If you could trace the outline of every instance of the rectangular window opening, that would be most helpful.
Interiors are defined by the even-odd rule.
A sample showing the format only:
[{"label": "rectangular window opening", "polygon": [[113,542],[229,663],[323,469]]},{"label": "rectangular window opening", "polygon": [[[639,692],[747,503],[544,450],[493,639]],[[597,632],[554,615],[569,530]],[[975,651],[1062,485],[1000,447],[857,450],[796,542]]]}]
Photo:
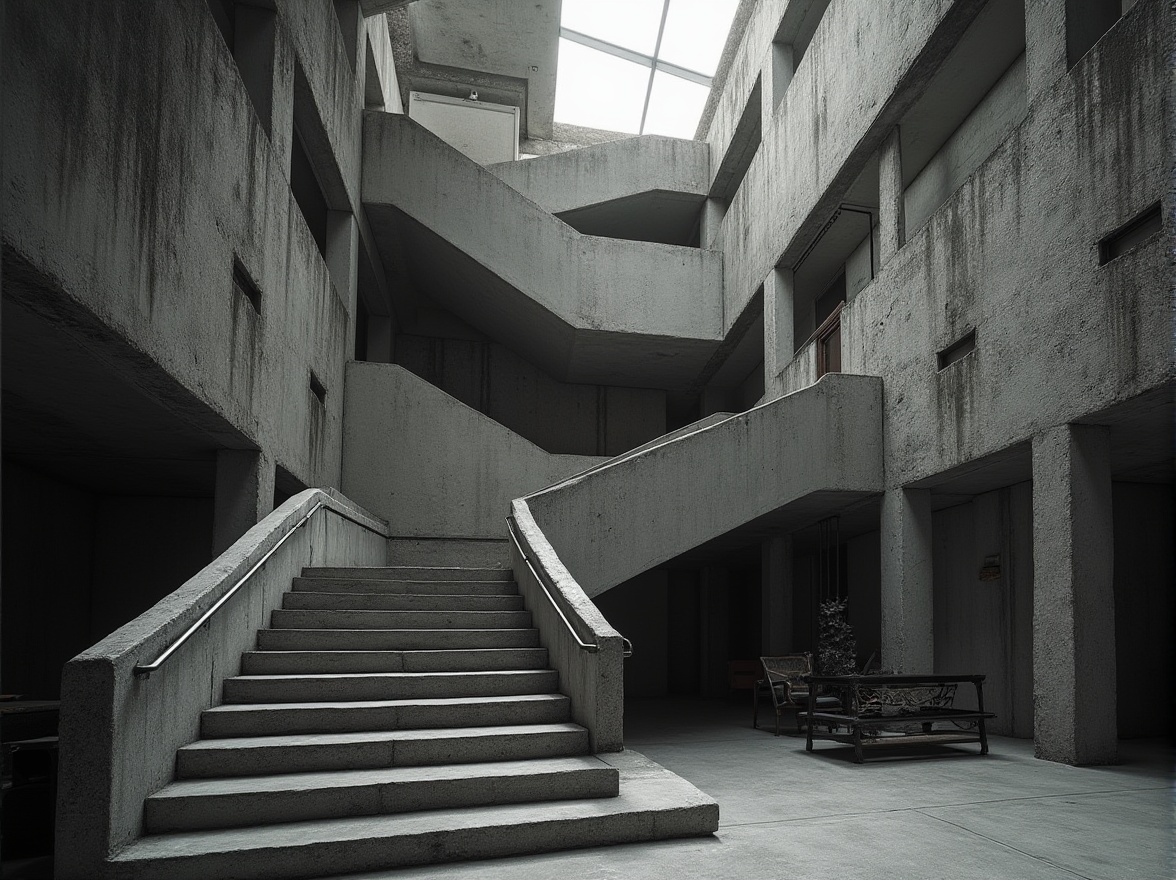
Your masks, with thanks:
[{"label": "rectangular window opening", "polygon": [[253,280],[239,259],[235,259],[233,267],[233,283],[235,291],[246,299],[257,314],[261,314],[261,295],[259,287]]},{"label": "rectangular window opening", "polygon": [[937,356],[938,364],[938,370],[941,371],[960,360],[975,350],[975,330],[972,330],[956,342],[939,352]]},{"label": "rectangular window opening", "polygon": [[321,405],[325,405],[325,400],[327,393],[325,386],[312,369],[310,372],[310,389]]},{"label": "rectangular window opening", "polygon": [[1105,237],[1099,243],[1099,264],[1103,265],[1126,253],[1162,230],[1161,204],[1156,202],[1129,222]]}]

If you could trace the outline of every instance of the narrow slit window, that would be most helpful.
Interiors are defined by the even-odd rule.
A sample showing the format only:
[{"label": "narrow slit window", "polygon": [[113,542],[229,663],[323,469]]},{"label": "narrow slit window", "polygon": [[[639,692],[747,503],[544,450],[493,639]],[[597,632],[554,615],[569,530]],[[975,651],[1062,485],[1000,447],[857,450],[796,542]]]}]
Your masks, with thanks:
[{"label": "narrow slit window", "polygon": [[326,387],[313,371],[310,372],[310,389],[321,405],[325,405],[325,400],[327,393]]},{"label": "narrow slit window", "polygon": [[1099,242],[1099,257],[1100,265],[1104,265],[1129,251],[1160,231],[1162,227],[1161,204],[1156,202],[1132,220],[1107,236]]},{"label": "narrow slit window", "polygon": [[960,360],[975,350],[975,330],[972,330],[956,342],[939,352],[937,357],[938,361],[938,370],[941,371]]},{"label": "narrow slit window", "polygon": [[258,287],[239,260],[235,260],[233,268],[233,285],[236,292],[247,300],[257,314],[261,313],[261,294]]}]

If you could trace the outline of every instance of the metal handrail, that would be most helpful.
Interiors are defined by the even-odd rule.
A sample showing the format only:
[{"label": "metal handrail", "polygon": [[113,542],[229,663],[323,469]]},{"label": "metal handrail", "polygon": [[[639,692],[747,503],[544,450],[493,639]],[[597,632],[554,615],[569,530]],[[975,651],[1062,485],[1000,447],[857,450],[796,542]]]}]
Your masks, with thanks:
[{"label": "metal handrail", "polygon": [[[543,575],[536,569],[531,557],[523,547],[517,531],[517,525],[514,516],[506,516],[510,538],[526,563],[532,574],[543,590],[549,601],[580,648],[590,653],[599,653],[599,645],[583,641],[573,627],[549,589],[546,582],[550,577],[543,568]],[[632,643],[622,635],[622,656],[626,658],[632,656]]]},{"label": "metal handrail", "polygon": [[376,534],[387,537],[377,529],[366,523],[328,505],[323,501],[318,501],[306,515],[277,541],[248,572],[244,575],[193,624],[173,643],[150,664],[136,664],[132,671],[135,676],[148,677],[162,666],[177,649],[181,646],[198,630],[205,625],[218,610],[245,584],[294,533],[307,524],[312,517],[321,509],[325,509],[348,521]]}]

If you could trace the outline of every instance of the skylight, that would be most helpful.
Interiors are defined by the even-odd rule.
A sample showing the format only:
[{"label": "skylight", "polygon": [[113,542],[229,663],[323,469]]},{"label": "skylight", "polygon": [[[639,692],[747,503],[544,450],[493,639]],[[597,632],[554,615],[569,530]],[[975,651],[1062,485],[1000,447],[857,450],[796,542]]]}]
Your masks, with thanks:
[{"label": "skylight", "polygon": [[739,0],[563,0],[562,9],[555,111],[556,122],[637,134],[658,134],[689,139],[695,135]]}]

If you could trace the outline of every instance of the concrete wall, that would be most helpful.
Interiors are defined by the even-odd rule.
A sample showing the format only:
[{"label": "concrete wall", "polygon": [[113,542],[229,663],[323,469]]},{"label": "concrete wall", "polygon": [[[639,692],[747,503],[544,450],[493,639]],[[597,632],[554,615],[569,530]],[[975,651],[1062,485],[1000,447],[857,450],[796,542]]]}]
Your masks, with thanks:
[{"label": "concrete wall", "polygon": [[706,541],[815,492],[838,490],[851,493],[878,492],[882,477],[876,440],[881,414],[881,385],[870,377],[829,375],[810,388],[686,435],[641,454],[618,459],[607,467],[542,491],[526,499],[536,521],[564,563],[591,597]]},{"label": "concrete wall", "polygon": [[[1024,737],[1033,736],[1032,616],[1033,612],[1032,493],[1030,483],[1020,483],[1011,487],[978,495],[973,501],[937,512],[933,517],[934,627],[934,671],[946,673],[979,672],[985,674],[985,708],[998,716],[988,726],[991,733]],[[980,570],[991,557],[997,557],[999,575],[993,580],[981,579]],[[973,695],[961,692],[959,698],[971,700]]]},{"label": "concrete wall", "polygon": [[705,143],[648,135],[584,147],[567,152],[524,160],[487,166],[488,170],[527,198],[553,214],[656,190],[705,195],[710,183],[710,151]]},{"label": "concrete wall", "polygon": [[343,491],[389,523],[393,534],[400,536],[506,537],[505,519],[510,501],[598,463],[602,459],[584,456],[552,455],[399,366],[355,362],[348,367],[343,458]]},{"label": "concrete wall", "polygon": [[666,433],[666,393],[662,390],[565,383],[554,380],[506,347],[473,332],[466,339],[404,334],[397,335],[395,362],[551,453],[586,455],[617,455]]},{"label": "concrete wall", "polygon": [[[4,245],[28,264],[29,286],[5,288],[46,318],[72,323],[91,318],[140,353],[153,369],[128,368],[128,376],[150,395],[166,394],[151,370],[165,374],[197,403],[171,398],[165,401],[224,432],[259,446],[307,485],[338,482],[343,370],[350,346],[354,275],[347,267],[347,243],[335,248],[336,271],[329,270],[295,205],[288,182],[296,91],[301,114],[317,120],[309,148],[329,181],[329,206],[343,213],[357,208],[362,81],[352,73],[331,1],[278,2],[273,20],[273,64],[258,56],[256,75],[269,80],[261,118],[205,1],[195,0],[163,4],[20,1],[7,4],[4,37]],[[231,282],[235,255],[261,289],[261,316],[241,308]],[[312,368],[329,391],[323,415],[307,387]]]},{"label": "concrete wall", "polygon": [[[199,712],[219,702],[223,679],[238,671],[241,652],[254,646],[258,629],[267,625],[271,613],[304,565],[377,565],[385,562],[387,535],[381,524],[336,495],[308,489],[283,504],[177,591],[66,664],[62,682],[61,747],[57,815],[55,872],[63,880],[80,880],[108,876],[106,859],[141,835],[143,799],[173,779],[176,748],[198,739]],[[225,606],[148,679],[134,676],[134,665],[153,661],[244,575],[319,501],[367,522],[374,533],[323,510],[292,536]]]}]

